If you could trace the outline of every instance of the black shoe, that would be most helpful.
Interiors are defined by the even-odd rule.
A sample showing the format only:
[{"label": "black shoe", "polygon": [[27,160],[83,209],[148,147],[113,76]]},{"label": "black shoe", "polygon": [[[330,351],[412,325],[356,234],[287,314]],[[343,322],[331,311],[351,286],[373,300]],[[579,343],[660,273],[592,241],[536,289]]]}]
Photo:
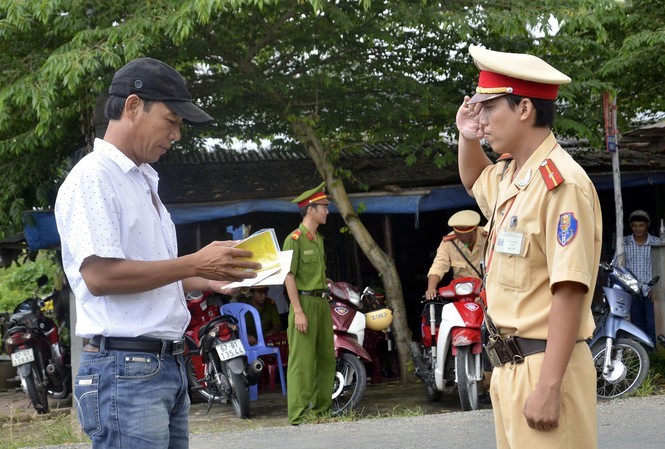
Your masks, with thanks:
[{"label": "black shoe", "polygon": [[490,405],[491,403],[491,397],[488,391],[479,396],[479,404],[484,405]]}]

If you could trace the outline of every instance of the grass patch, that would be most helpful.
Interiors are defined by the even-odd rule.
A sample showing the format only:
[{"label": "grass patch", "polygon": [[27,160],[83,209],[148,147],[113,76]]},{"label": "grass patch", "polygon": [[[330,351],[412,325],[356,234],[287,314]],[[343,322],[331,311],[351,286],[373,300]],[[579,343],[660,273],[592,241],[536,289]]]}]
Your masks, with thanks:
[{"label": "grass patch", "polygon": [[78,423],[76,423],[76,431],[71,421],[71,416],[67,414],[53,412],[47,416],[41,416],[36,414],[27,421],[17,419],[18,415],[11,414],[8,420],[2,423],[0,433],[0,447],[7,449],[16,449],[26,447],[30,447],[50,445],[58,445],[74,443],[89,443],[90,441],[85,434],[78,432]]},{"label": "grass patch", "polygon": [[632,396],[639,397],[645,397],[657,394],[659,394],[660,390],[660,374],[654,373],[650,371],[641,386],[633,392]]}]

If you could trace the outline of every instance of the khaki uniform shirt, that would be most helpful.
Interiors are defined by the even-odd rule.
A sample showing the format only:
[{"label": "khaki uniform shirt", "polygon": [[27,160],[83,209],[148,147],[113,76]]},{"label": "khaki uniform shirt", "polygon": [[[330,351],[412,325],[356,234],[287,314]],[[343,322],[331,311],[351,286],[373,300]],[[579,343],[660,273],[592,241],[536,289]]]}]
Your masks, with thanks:
[{"label": "khaki uniform shirt", "polygon": [[[473,186],[473,193],[484,215],[492,222],[491,214],[496,207],[487,255],[487,297],[489,314],[503,335],[517,335],[525,338],[546,339],[548,335],[548,320],[552,299],[551,286],[562,281],[575,281],[587,287],[578,339],[591,338],[594,327],[590,306],[597,276],[601,245],[602,221],[600,206],[596,190],[585,172],[557,143],[552,133],[528,160],[515,180],[511,181],[516,163],[511,160],[501,180],[505,162],[501,162],[486,168]],[[547,159],[551,160],[564,180],[549,191],[539,168]]]},{"label": "khaki uniform shirt", "polygon": [[[485,246],[486,237],[482,228],[478,227],[472,232],[476,232],[476,239],[473,248],[471,251],[457,240],[453,231],[443,238],[441,243],[438,248],[432,265],[427,276],[436,275],[441,279],[452,267],[454,278],[465,277],[470,277],[479,278],[478,274],[454,246],[457,246],[463,252],[476,269],[480,272],[480,263],[483,257]],[[450,236],[455,237],[450,240]]]}]

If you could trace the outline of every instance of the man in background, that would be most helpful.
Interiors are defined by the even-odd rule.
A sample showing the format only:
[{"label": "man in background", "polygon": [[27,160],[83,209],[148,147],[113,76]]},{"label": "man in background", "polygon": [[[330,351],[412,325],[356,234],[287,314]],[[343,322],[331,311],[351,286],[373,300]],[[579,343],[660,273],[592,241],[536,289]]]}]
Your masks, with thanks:
[{"label": "man in background", "polygon": [[[256,286],[249,289],[250,295],[250,299],[243,299],[243,302],[251,305],[257,309],[259,313],[261,327],[264,338],[281,331],[281,320],[275,303],[268,295],[269,288],[266,286]],[[249,314],[246,319],[248,338],[252,345],[256,344],[257,332],[253,317]]]},{"label": "man in background", "polygon": [[461,277],[472,277],[482,279],[483,274],[481,264],[484,254],[486,234],[479,228],[480,216],[477,212],[470,210],[463,210],[452,215],[448,221],[448,226],[452,228],[452,232],[443,237],[442,241],[437,250],[436,256],[428,273],[428,283],[425,295],[426,299],[433,299],[437,294],[437,286],[446,273],[452,268],[453,272],[453,279]]},{"label": "man in background", "polygon": [[325,250],[323,238],[317,228],[327,222],[329,200],[324,190],[325,182],[314,188],[303,193],[292,201],[298,205],[302,219],[301,225],[285,239],[283,250],[293,250],[293,254],[290,271],[286,277],[285,284],[290,303],[290,308],[287,331],[289,354],[287,378],[288,420],[293,425],[299,425],[309,409],[314,415],[322,415],[330,411],[332,403],[332,396],[336,362],[335,357],[332,320],[328,302]]},{"label": "man in background", "polygon": [[635,210],[629,216],[629,225],[633,234],[624,237],[624,248],[626,267],[636,276],[641,288],[641,295],[633,298],[630,313],[631,321],[648,335],[656,345],[656,338],[654,308],[651,286],[647,285],[653,278],[651,251],[651,245],[662,243],[659,237],[649,234],[650,216],[645,210]]}]

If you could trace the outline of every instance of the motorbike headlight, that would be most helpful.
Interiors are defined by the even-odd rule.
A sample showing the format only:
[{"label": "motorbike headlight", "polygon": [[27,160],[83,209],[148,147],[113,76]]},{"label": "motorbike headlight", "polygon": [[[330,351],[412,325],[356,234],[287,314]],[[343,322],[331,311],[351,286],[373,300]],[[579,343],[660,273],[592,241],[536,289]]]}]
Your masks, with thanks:
[{"label": "motorbike headlight", "polygon": [[640,292],[638,280],[628,272],[624,271],[616,270],[615,273],[619,281],[634,294],[638,294]]},{"label": "motorbike headlight", "polygon": [[472,293],[473,291],[473,285],[472,283],[464,282],[465,283],[460,283],[456,285],[455,286],[455,291],[457,295],[468,295]]}]

